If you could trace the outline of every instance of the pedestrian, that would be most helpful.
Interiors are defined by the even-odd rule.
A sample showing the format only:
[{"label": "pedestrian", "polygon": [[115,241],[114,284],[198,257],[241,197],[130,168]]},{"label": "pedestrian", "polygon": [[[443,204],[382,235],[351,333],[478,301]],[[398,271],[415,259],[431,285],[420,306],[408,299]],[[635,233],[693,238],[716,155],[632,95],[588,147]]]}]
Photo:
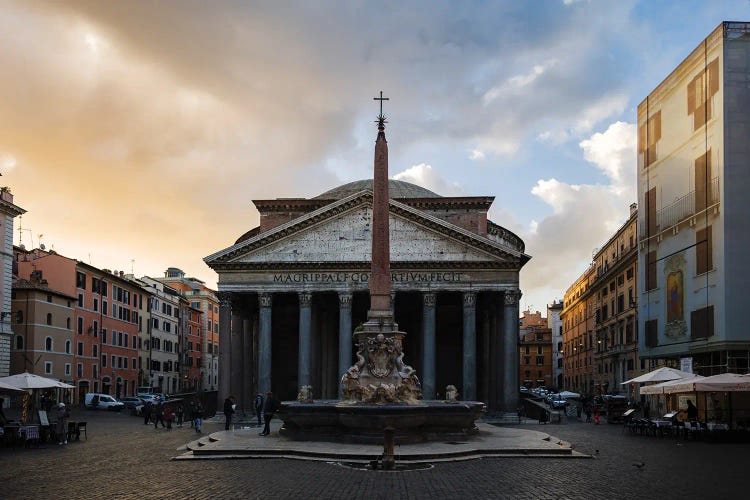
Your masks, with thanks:
[{"label": "pedestrian", "polygon": [[57,433],[58,437],[59,445],[67,444],[67,426],[68,420],[70,416],[70,412],[64,403],[59,403],[57,413]]},{"label": "pedestrian", "polygon": [[272,392],[268,391],[266,395],[265,403],[263,409],[263,413],[265,424],[263,431],[258,435],[265,436],[270,435],[270,423],[272,419],[275,412],[279,410],[279,405],[278,401],[274,398]]},{"label": "pedestrian", "polygon": [[225,416],[225,430],[229,430],[231,425],[232,415],[234,412],[233,396],[230,396],[225,399],[223,407],[223,412]]},{"label": "pedestrian", "polygon": [[687,414],[687,420],[692,422],[697,421],[698,417],[698,410],[694,403],[690,400],[687,401],[687,406],[686,410],[684,410]]},{"label": "pedestrian", "polygon": [[194,426],[195,418],[194,414],[195,412],[196,402],[195,400],[191,400],[188,408],[186,417],[190,422],[190,427],[193,428]]},{"label": "pedestrian", "polygon": [[178,428],[182,428],[184,416],[184,409],[182,404],[179,404],[176,409],[175,413],[177,426]]},{"label": "pedestrian", "polygon": [[644,420],[645,419],[648,420],[650,419],[650,406],[648,402],[646,402],[644,406],[642,411]]},{"label": "pedestrian", "polygon": [[144,418],[144,425],[148,425],[150,423],[150,419],[153,411],[153,404],[151,400],[147,401],[143,407],[142,411]]},{"label": "pedestrian", "polygon": [[164,420],[166,421],[167,427],[166,425],[167,430],[171,431],[172,429],[172,422],[174,419],[174,414],[171,406],[168,402],[165,406],[164,411]]},{"label": "pedestrian", "polygon": [[164,416],[164,407],[161,401],[158,401],[154,409],[154,426],[157,430],[158,426],[159,421],[164,429],[165,428],[165,424],[163,416]]},{"label": "pedestrian", "polygon": [[254,407],[256,414],[257,419],[257,423],[259,427],[262,425],[261,417],[263,408],[264,400],[262,393],[258,392],[255,398]]},{"label": "pedestrian", "polygon": [[197,403],[193,412],[194,422],[196,433],[201,433],[202,422],[203,416],[203,408],[200,402]]},{"label": "pedestrian", "polygon": [[591,424],[592,420],[592,412],[591,403],[586,401],[585,406],[586,422]]}]

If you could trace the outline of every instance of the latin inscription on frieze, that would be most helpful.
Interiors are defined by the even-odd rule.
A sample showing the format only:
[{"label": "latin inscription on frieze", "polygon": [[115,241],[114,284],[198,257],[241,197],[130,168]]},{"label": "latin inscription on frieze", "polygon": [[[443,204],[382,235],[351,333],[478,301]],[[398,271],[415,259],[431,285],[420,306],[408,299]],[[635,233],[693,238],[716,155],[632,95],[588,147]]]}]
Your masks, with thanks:
[{"label": "latin inscription on frieze", "polygon": [[[370,278],[370,273],[366,272],[324,272],[320,273],[316,272],[301,272],[299,273],[278,273],[273,275],[273,282],[282,284],[287,283],[368,283]],[[438,283],[442,282],[457,283],[462,282],[463,274],[455,272],[391,272],[391,281],[394,283]]]}]

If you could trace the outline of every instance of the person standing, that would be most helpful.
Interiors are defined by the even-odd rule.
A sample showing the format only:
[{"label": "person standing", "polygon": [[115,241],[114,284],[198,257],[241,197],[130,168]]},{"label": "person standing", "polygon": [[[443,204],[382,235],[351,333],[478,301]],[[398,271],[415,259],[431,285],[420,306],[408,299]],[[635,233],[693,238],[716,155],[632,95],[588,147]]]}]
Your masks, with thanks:
[{"label": "person standing", "polygon": [[57,433],[58,437],[59,445],[67,444],[67,425],[70,414],[64,403],[59,403],[57,413]]},{"label": "person standing", "polygon": [[264,399],[262,393],[258,392],[255,398],[254,407],[256,414],[257,419],[257,423],[259,427],[262,425],[261,417],[264,403]]},{"label": "person standing", "polygon": [[150,422],[151,415],[153,410],[153,404],[150,400],[148,401],[147,401],[143,407],[142,411],[144,418],[144,425],[148,425]]},{"label": "person standing", "polygon": [[176,417],[176,423],[178,428],[182,428],[184,416],[184,409],[182,404],[179,404],[176,409],[175,413]]},{"label": "person standing", "polygon": [[279,410],[279,405],[278,401],[274,398],[272,392],[268,392],[266,395],[266,400],[263,409],[263,413],[265,424],[263,431],[258,435],[265,436],[270,435],[270,423],[272,419],[275,412]]},{"label": "person standing", "polygon": [[167,427],[166,425],[167,430],[171,431],[172,429],[172,422],[174,419],[174,413],[173,413],[171,405],[168,403],[165,404],[164,413],[164,420],[166,421]]},{"label": "person standing", "polygon": [[196,433],[201,433],[202,422],[203,416],[203,408],[200,402],[197,402],[194,409],[193,413],[194,423]]},{"label": "person standing", "polygon": [[223,412],[225,416],[225,430],[229,430],[231,425],[232,415],[234,412],[233,396],[230,396],[225,399],[223,407]]}]

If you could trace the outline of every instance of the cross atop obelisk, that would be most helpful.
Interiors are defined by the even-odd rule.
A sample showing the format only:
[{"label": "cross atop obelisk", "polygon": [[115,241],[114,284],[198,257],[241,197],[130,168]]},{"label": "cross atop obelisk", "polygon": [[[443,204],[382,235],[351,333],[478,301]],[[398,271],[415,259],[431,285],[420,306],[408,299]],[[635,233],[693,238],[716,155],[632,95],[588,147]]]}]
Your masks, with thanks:
[{"label": "cross atop obelisk", "polygon": [[380,101],[380,113],[377,120],[378,132],[375,148],[374,162],[373,193],[372,244],[372,253],[370,287],[370,311],[367,318],[373,319],[378,318],[382,319],[387,317],[392,323],[391,300],[389,218],[388,163],[388,149],[384,131],[386,120],[382,113],[382,105],[384,100],[389,100],[380,91],[380,97],[373,98]]}]

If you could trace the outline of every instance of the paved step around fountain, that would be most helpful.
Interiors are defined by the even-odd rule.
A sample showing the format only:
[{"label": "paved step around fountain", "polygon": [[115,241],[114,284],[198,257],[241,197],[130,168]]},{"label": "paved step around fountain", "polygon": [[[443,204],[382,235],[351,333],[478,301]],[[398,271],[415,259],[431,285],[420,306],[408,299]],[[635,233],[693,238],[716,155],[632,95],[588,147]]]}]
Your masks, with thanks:
[{"label": "paved step around fountain", "polygon": [[[279,435],[276,430],[268,437],[259,437],[256,429],[250,430],[244,429],[217,432],[188,444],[188,451],[178,456],[176,460],[261,458],[285,458],[322,461],[368,462],[382,455],[383,449],[380,445],[302,441],[294,441]],[[478,435],[461,441],[439,441],[395,446],[396,461],[407,463],[453,461],[489,457],[525,457],[584,458],[589,456],[574,451],[571,444],[539,431],[513,428],[502,428],[480,423]]]}]

